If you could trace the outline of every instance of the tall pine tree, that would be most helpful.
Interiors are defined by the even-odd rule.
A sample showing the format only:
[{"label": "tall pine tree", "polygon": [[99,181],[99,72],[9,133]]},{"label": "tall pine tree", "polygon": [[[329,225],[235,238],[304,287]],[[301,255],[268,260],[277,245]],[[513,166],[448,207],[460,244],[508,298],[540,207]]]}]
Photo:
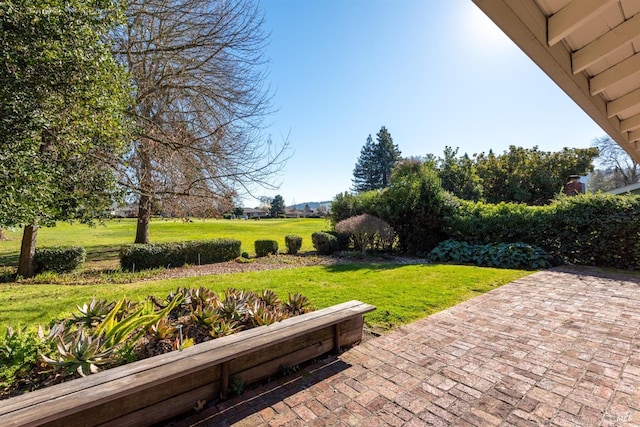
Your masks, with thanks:
[{"label": "tall pine tree", "polygon": [[387,129],[383,126],[376,136],[376,143],[369,134],[366,143],[361,150],[361,153],[354,168],[353,191],[360,193],[372,190],[386,188],[389,184],[391,171],[396,163],[401,157],[401,152],[396,144],[394,144],[391,136]]}]

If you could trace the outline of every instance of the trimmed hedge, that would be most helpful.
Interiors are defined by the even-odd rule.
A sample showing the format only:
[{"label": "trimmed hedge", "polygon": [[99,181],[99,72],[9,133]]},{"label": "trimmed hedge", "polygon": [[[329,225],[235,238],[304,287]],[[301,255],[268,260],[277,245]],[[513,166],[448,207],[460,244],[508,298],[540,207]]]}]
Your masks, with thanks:
[{"label": "trimmed hedge", "polygon": [[169,268],[179,267],[188,264],[197,265],[228,261],[240,256],[241,241],[232,239],[215,239],[209,240],[178,242],[155,244],[134,244],[120,248],[120,266],[125,271],[132,271],[162,267]]},{"label": "trimmed hedge", "polygon": [[255,252],[257,257],[262,257],[266,256],[270,254],[274,255],[278,254],[278,245],[277,241],[273,240],[256,240],[254,243]]},{"label": "trimmed hedge", "polygon": [[329,255],[335,252],[339,249],[338,241],[337,237],[331,234],[324,232],[314,232],[312,235],[312,242],[314,247],[319,254],[325,255]]},{"label": "trimmed hedge", "polygon": [[477,244],[521,242],[542,248],[549,254],[553,265],[568,264],[588,265],[609,268],[640,269],[640,196],[599,194],[570,197],[559,197],[551,205],[534,207],[519,204],[505,203],[495,205],[458,200],[456,208],[445,219],[444,230],[451,239]]},{"label": "trimmed hedge", "polygon": [[289,255],[290,254],[294,255],[298,253],[301,248],[302,244],[302,238],[301,236],[293,235],[286,235],[285,238],[285,243],[287,247],[287,251]]},{"label": "trimmed hedge", "polygon": [[78,268],[85,262],[86,256],[86,251],[83,247],[75,246],[57,246],[51,247],[36,248],[34,259],[36,273],[40,273],[46,271],[52,271],[58,273],[72,272]]}]

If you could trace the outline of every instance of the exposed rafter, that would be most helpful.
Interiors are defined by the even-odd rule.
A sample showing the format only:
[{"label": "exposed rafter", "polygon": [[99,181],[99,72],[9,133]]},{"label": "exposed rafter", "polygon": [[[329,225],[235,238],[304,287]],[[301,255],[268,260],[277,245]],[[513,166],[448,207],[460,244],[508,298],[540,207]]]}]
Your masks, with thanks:
[{"label": "exposed rafter", "polygon": [[638,89],[612,101],[607,104],[607,117],[613,117],[639,105],[640,105],[640,89]]},{"label": "exposed rafter", "polygon": [[640,52],[595,76],[590,81],[590,91],[591,95],[596,95],[604,91],[611,86],[626,78],[636,75],[640,78]]},{"label": "exposed rafter", "polygon": [[574,0],[563,8],[548,18],[548,44],[552,46],[559,42],[574,31],[603,10],[618,2],[618,0]]},{"label": "exposed rafter", "polygon": [[624,22],[572,54],[572,65],[574,74],[582,71],[604,57],[631,42],[640,39],[640,13],[630,19]]},{"label": "exposed rafter", "polygon": [[640,128],[640,113],[637,114],[627,119],[621,121],[620,123],[621,131],[625,132],[633,130]]}]

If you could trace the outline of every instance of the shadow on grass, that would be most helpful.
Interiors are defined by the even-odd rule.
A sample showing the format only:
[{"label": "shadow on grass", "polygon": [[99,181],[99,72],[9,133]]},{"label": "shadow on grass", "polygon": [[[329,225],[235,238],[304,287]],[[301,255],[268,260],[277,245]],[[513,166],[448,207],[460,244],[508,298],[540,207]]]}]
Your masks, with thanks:
[{"label": "shadow on grass", "polygon": [[379,262],[375,261],[363,261],[359,262],[356,260],[347,260],[343,263],[337,263],[324,266],[324,268],[327,272],[336,273],[340,273],[363,270],[382,271],[396,269],[411,265],[426,265],[426,263],[404,263],[392,260],[387,260]]}]

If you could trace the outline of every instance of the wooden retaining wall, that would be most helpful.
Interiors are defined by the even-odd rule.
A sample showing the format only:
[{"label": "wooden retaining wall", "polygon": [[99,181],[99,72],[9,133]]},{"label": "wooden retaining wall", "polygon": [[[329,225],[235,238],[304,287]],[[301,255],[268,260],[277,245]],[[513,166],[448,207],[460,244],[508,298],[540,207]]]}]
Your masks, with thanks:
[{"label": "wooden retaining wall", "polygon": [[150,425],[189,411],[200,400],[208,401],[227,396],[230,383],[237,379],[244,384],[250,384],[277,374],[282,366],[293,366],[332,351],[358,343],[362,339],[363,316],[376,307],[357,301],[350,301],[317,311],[287,319],[272,325],[259,327],[210,341],[185,349],[146,359],[12,398],[0,402],[0,426],[129,426]]}]

